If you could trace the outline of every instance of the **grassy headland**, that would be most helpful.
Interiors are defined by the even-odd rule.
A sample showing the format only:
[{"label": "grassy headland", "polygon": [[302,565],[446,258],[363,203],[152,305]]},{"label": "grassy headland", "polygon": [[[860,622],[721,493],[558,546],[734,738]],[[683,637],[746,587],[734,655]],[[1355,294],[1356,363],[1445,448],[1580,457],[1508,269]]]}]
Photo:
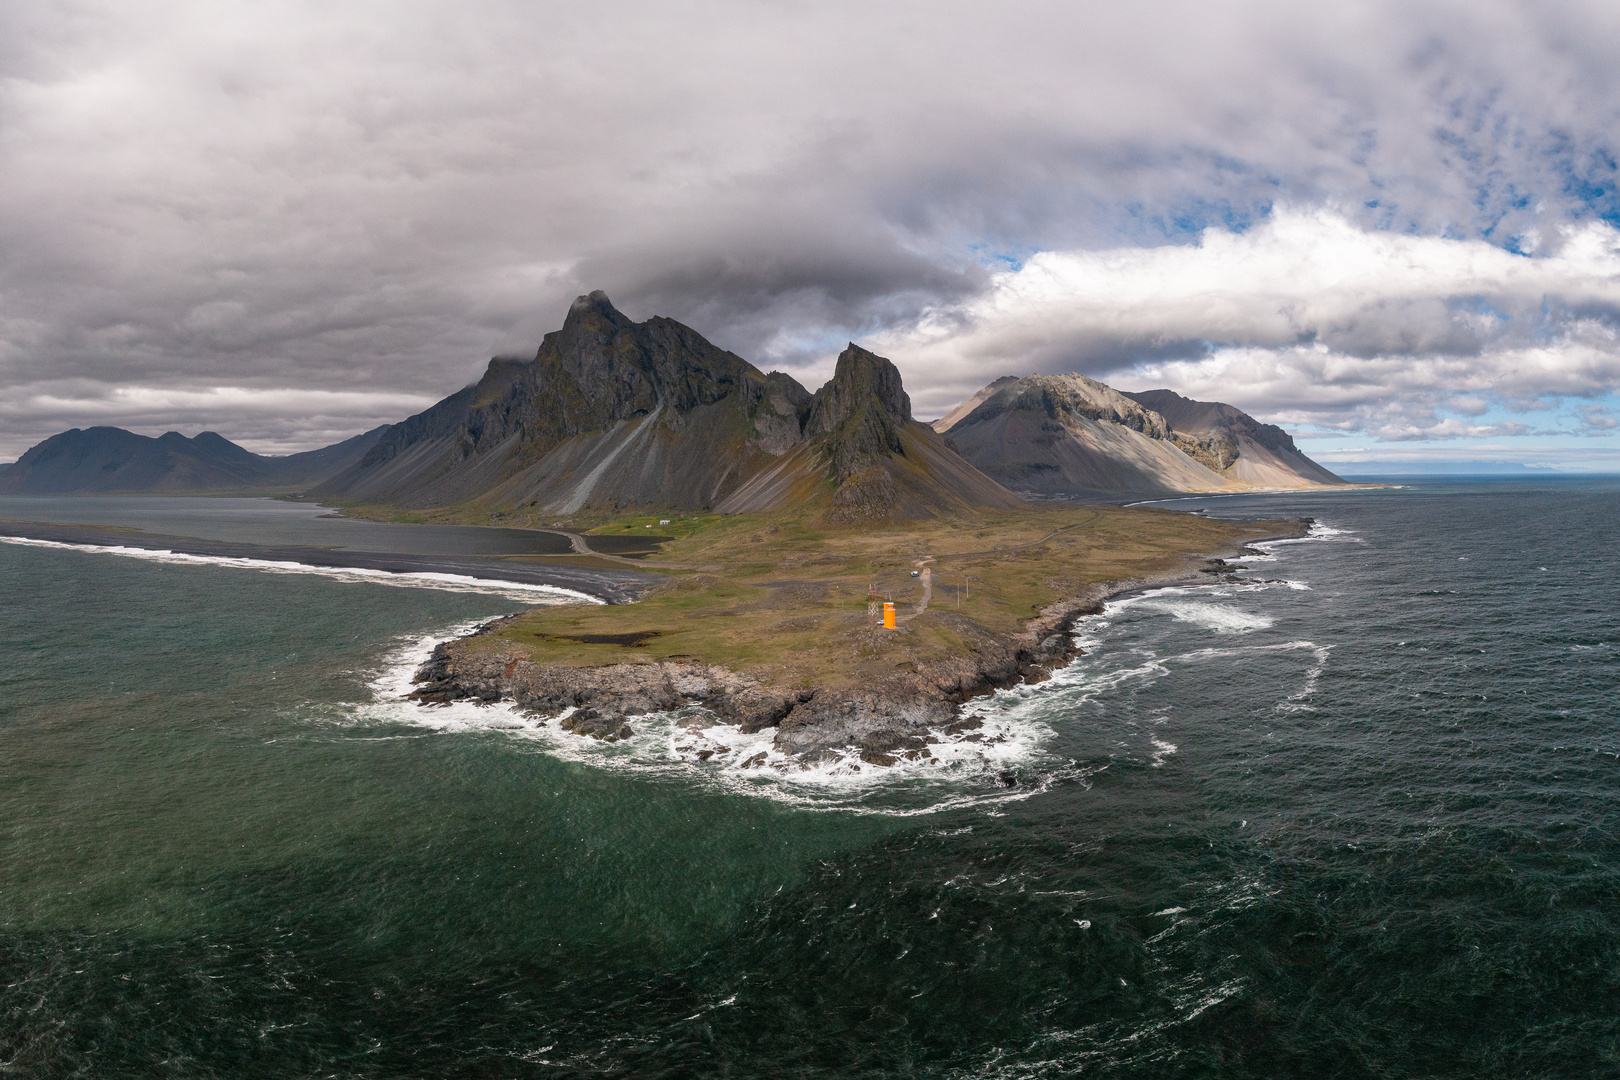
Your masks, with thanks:
[{"label": "grassy headland", "polygon": [[[1298,522],[1229,523],[1153,508],[1040,506],[1020,511],[985,511],[972,519],[834,526],[810,512],[726,516],[673,512],[575,518],[566,522],[482,518],[488,524],[566,529],[611,550],[650,536],[641,558],[604,560],[668,573],[670,580],[636,605],[540,607],[464,643],[469,658],[486,653],[572,667],[675,660],[715,664],[781,687],[856,688],[888,675],[974,654],[985,641],[1016,635],[1042,608],[1085,593],[1096,584],[1193,569],[1191,559],[1262,537],[1297,532]],[[894,602],[901,621],[894,632],[869,628],[868,588],[875,584],[880,597]],[[433,511],[410,515],[415,521],[470,521],[466,511]],[[590,564],[600,555],[541,556]],[[366,516],[384,516],[367,508],[351,508]]]}]

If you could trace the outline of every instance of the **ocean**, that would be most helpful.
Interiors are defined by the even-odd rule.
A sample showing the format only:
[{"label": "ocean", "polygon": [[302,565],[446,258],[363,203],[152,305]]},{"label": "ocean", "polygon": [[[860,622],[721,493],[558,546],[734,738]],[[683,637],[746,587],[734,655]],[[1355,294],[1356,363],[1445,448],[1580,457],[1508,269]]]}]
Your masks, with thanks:
[{"label": "ocean", "polygon": [[[1575,1077],[1620,1075],[1620,545],[1620,479],[1407,480],[1383,490],[1180,500],[1166,505],[1222,517],[1312,516],[1313,534],[1242,561],[1238,580],[1129,596],[1076,628],[1085,653],[1049,681],[981,700],[981,738],[944,748],[938,765],[887,771],[853,762],[765,775],[699,756],[678,724],[653,718],[624,744],[592,744],[503,707],[423,709],[404,701],[412,667],[438,641],[488,618],[568,596],[525,590],[0,542],[0,1074],[33,1077]],[[256,500],[0,500],[0,518],[129,524],[169,534],[362,547],[409,534],[416,550],[524,542],[329,519],[318,508]]]}]

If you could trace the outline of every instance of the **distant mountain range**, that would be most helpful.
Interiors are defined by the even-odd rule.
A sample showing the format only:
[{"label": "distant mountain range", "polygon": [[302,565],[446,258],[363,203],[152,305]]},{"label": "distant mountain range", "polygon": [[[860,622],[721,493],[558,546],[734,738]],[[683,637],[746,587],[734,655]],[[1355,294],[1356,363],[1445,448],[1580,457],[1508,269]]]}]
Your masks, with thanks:
[{"label": "distant mountain range", "polygon": [[92,494],[157,492],[176,493],[300,490],[354,464],[388,428],[381,427],[319,450],[286,456],[259,456],[213,432],[204,432],[191,439],[172,431],[154,439],[111,426],[69,430],[38,443],[13,464],[0,466],[0,494]]},{"label": "distant mountain range", "polygon": [[670,318],[630,321],[599,291],[575,300],[560,329],[546,336],[534,359],[494,359],[480,380],[415,416],[319,450],[286,457],[258,456],[209,431],[189,440],[175,431],[154,439],[113,428],[74,429],[46,440],[0,471],[0,493],[295,491],[321,498],[423,508],[467,504],[489,510],[566,517],[584,510],[639,506],[738,513],[792,506],[820,509],[831,522],[923,518],[971,509],[1021,506],[1017,492],[1087,497],[1343,484],[1299,452],[1287,434],[1226,405],[1194,402],[1166,390],[1126,395],[1080,375],[999,378],[932,425],[916,422],[898,370],[890,361],[850,344],[839,357],[833,378],[813,395],[784,372],[766,373]]}]

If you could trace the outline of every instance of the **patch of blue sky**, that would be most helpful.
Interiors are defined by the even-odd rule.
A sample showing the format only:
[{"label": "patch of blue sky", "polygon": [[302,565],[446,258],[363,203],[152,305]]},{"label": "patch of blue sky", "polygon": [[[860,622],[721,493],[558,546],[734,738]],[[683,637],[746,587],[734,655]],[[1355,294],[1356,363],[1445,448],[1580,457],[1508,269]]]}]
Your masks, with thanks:
[{"label": "patch of blue sky", "polygon": [[[1446,301],[1447,306],[1454,310],[1478,316],[1488,317],[1504,324],[1512,320],[1514,315],[1499,308],[1486,297],[1478,295],[1449,297]],[[1542,313],[1546,314],[1545,304]]]},{"label": "patch of blue sky", "polygon": [[1549,168],[1561,181],[1562,192],[1572,218],[1595,217],[1612,225],[1620,226],[1620,163],[1606,146],[1578,147],[1564,137],[1554,135],[1554,147],[1549,151]]},{"label": "patch of blue sky", "polygon": [[1275,204],[1270,198],[1245,204],[1219,199],[1191,198],[1171,207],[1150,207],[1144,204],[1133,204],[1123,208],[1126,218],[1135,226],[1130,231],[1143,246],[1196,243],[1208,228],[1219,228],[1235,234],[1243,234],[1270,216]]},{"label": "patch of blue sky", "polygon": [[979,265],[996,272],[1014,272],[1022,270],[1029,259],[1044,249],[1033,246],[1000,247],[985,243],[968,244],[968,253]]}]

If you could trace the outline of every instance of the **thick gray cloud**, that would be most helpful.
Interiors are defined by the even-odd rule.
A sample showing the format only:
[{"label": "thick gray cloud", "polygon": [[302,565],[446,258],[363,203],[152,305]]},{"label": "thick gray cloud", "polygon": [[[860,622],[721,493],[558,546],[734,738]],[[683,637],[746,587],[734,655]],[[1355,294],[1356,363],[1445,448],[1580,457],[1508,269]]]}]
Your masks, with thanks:
[{"label": "thick gray cloud", "polygon": [[[1620,217],[1615,148],[1620,11],[1602,4],[601,4],[362,2],[345,5],[11,0],[0,16],[0,460],[63,427],[109,422],[147,431],[212,427],[262,450],[304,449],[419,408],[475,376],[489,354],[530,351],[579,291],[604,287],[630,315],[671,314],[754,360],[816,380],[847,337],[896,345],[921,412],[938,411],[999,370],[1064,365],[1162,375],[1277,417],[1396,438],[1468,416],[1469,401],[1535,405],[1548,388],[1502,376],[1504,359],[1573,342],[1552,392],[1597,396],[1616,385],[1609,343],[1620,298],[1588,281],[1545,299],[1534,283],[1500,291],[1486,307],[1456,288],[1362,296],[1304,321],[1261,317],[1270,295],[1233,299],[1231,319],[1016,326],[1027,356],[988,349],[1013,266],[1174,245],[1206,252],[1213,237],[1275,231],[1273,206],[1362,235],[1450,240],[1556,260],[1580,230]],[[1320,346],[1356,371],[1313,390]],[[1271,390],[1222,392],[1220,373]]]}]

